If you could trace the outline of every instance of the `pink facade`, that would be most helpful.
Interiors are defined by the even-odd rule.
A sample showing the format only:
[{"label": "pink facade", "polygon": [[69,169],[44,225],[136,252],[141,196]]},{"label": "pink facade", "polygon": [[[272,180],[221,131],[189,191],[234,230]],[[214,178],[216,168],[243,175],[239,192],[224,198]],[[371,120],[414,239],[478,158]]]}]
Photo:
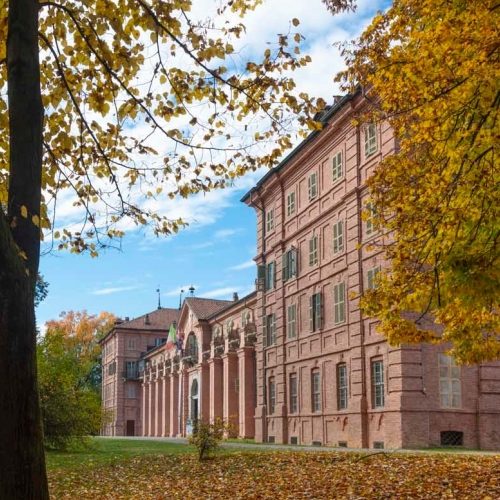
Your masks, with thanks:
[{"label": "pink facade", "polygon": [[[194,418],[232,417],[238,422],[238,436],[280,443],[331,445],[335,446],[401,448],[457,444],[472,448],[500,449],[500,362],[471,367],[457,367],[445,353],[446,346],[419,345],[391,348],[376,331],[376,320],[363,318],[356,297],[376,284],[377,271],[384,263],[380,253],[368,250],[366,244],[376,242],[379,235],[370,220],[362,220],[368,197],[365,181],[381,158],[394,152],[396,145],[390,129],[385,124],[354,126],[350,122],[363,106],[362,95],[345,96],[324,114],[324,130],[314,133],[262,179],[242,200],[257,212],[257,292],[234,302],[188,297],[175,319],[183,336],[183,351],[165,350],[164,344],[148,351],[143,347],[154,337],[164,338],[171,323],[164,324],[162,332],[135,331],[137,338],[147,337],[131,355],[144,362],[144,371],[140,371],[141,382],[123,381],[108,375],[103,380],[104,406],[115,408],[116,420],[104,430],[114,435],[126,434],[128,420],[135,418],[135,435],[175,436],[189,433]],[[103,342],[105,364],[126,357],[124,328],[118,324]],[[133,403],[124,397],[125,385],[135,383],[138,396]]]}]

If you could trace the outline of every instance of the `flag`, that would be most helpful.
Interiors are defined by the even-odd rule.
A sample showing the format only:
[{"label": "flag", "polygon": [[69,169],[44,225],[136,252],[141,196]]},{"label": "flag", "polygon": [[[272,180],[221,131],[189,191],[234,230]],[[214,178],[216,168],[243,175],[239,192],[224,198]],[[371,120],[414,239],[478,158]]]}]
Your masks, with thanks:
[{"label": "flag", "polygon": [[181,356],[183,355],[183,351],[182,347],[183,343],[183,337],[181,333],[180,333],[177,339],[176,346],[176,350],[182,354],[180,354]]},{"label": "flag", "polygon": [[165,349],[167,350],[177,345],[177,336],[176,332],[175,323],[172,323],[170,327]]}]

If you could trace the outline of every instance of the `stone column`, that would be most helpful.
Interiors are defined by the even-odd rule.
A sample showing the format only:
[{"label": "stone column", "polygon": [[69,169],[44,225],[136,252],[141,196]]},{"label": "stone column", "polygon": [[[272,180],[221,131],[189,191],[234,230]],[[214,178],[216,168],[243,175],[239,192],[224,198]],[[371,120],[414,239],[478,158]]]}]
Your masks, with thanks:
[{"label": "stone column", "polygon": [[[224,382],[223,393],[224,401],[223,416],[226,421],[237,424],[239,420],[239,404],[238,395],[236,391],[236,380],[238,377],[238,357],[235,351],[230,351],[222,356],[223,364],[223,370]],[[231,432],[231,436],[238,435],[237,429],[233,432]]]},{"label": "stone column", "polygon": [[201,420],[205,420],[209,418],[210,414],[210,372],[209,365],[205,362],[200,365],[199,370],[198,383],[199,381],[199,413]]},{"label": "stone column", "polygon": [[163,405],[162,405],[161,428],[161,436],[164,437],[168,436],[170,431],[169,427],[170,417],[169,413],[170,411],[170,380],[168,374],[164,374],[162,378],[162,399]]},{"label": "stone column", "polygon": [[180,428],[178,432],[181,436],[186,436],[186,430],[187,420],[189,417],[190,388],[189,385],[189,375],[186,369],[184,367],[181,372],[180,379],[181,393],[179,397],[181,407],[180,408]]},{"label": "stone column", "polygon": [[255,422],[254,418],[255,412],[255,379],[254,350],[252,346],[239,348],[237,352],[238,357],[239,375],[239,436],[243,438],[254,438],[255,434]]},{"label": "stone column", "polygon": [[209,370],[209,382],[210,392],[209,415],[210,419],[212,420],[217,417],[222,417],[223,409],[223,398],[222,375],[223,377],[222,368],[222,358],[212,358],[208,360]]},{"label": "stone column", "polygon": [[149,389],[148,393],[149,399],[149,407],[148,430],[148,436],[153,437],[155,434],[155,396],[154,392],[155,386],[155,381],[154,376],[151,372],[150,376]]},{"label": "stone column", "polygon": [[179,377],[177,372],[173,372],[169,375],[170,391],[170,404],[169,421],[170,437],[175,437],[178,433],[178,399]]},{"label": "stone column", "polygon": [[161,426],[162,424],[162,416],[163,402],[162,398],[163,394],[163,383],[162,381],[163,377],[160,377],[158,373],[155,383],[155,428],[155,436],[159,437],[162,436],[163,431]]},{"label": "stone column", "polygon": [[142,425],[141,436],[148,436],[148,415],[147,411],[149,402],[148,401],[148,384],[144,379],[142,385]]}]

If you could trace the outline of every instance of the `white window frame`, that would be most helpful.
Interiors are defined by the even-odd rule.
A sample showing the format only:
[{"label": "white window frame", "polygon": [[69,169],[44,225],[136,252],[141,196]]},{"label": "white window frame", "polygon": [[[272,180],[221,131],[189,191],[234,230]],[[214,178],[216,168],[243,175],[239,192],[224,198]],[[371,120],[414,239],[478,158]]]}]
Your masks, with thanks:
[{"label": "white window frame", "polygon": [[440,406],[443,408],[462,408],[462,403],[461,372],[461,367],[456,364],[453,357],[443,354],[439,354],[439,361],[440,395]]},{"label": "white window frame", "polygon": [[367,270],[367,288],[371,290],[376,290],[379,286],[379,275],[381,271],[381,266],[379,265]]},{"label": "white window frame", "polygon": [[340,151],[333,156],[332,165],[332,173],[333,181],[336,181],[342,178],[344,174],[343,163],[343,153],[344,152]]},{"label": "white window frame", "polygon": [[282,259],[282,280],[286,281],[293,278],[297,276],[297,251],[295,248],[291,248],[283,254]]},{"label": "white window frame", "polygon": [[310,330],[311,332],[322,329],[322,294],[323,293],[319,292],[312,295],[310,299]]},{"label": "white window frame", "polygon": [[372,363],[372,379],[373,401],[373,408],[383,408],[385,405],[385,392],[384,369],[384,365],[383,360],[373,360]]},{"label": "white window frame", "polygon": [[287,335],[288,339],[295,339],[296,337],[296,313],[297,307],[296,309],[296,304],[290,304],[287,308]]},{"label": "white window frame", "polygon": [[318,262],[318,235],[314,235],[309,241],[309,266],[311,267],[317,264]]},{"label": "white window frame", "polygon": [[312,390],[311,392],[312,394],[312,413],[321,413],[321,375],[318,369],[312,372],[311,378],[312,378],[311,384]]},{"label": "white window frame", "polygon": [[290,382],[290,414],[297,414],[299,409],[298,400],[298,378],[296,373],[292,373],[289,378]]},{"label": "white window frame", "polygon": [[292,216],[295,212],[295,200],[296,196],[295,191],[291,191],[287,196],[287,215],[288,217]]},{"label": "white window frame", "polygon": [[272,346],[276,345],[277,340],[276,327],[276,316],[274,312],[266,317],[266,328],[267,342],[267,346]]},{"label": "white window frame", "polygon": [[376,230],[374,220],[375,212],[373,207],[373,203],[370,201],[365,204],[365,209],[367,213],[367,215],[365,223],[366,234],[367,236],[371,235],[376,232]]},{"label": "white window frame", "polygon": [[344,220],[342,219],[333,224],[332,233],[333,231],[333,254],[339,254],[344,252]]},{"label": "white window frame", "polygon": [[276,409],[276,382],[274,378],[274,377],[269,379],[269,414],[271,415],[275,413]]},{"label": "white window frame", "polygon": [[269,209],[271,210],[266,211],[266,232],[268,233],[273,231],[274,229],[274,209]]},{"label": "white window frame", "polygon": [[275,274],[276,270],[274,261],[270,262],[266,265],[266,292],[275,288]]},{"label": "white window frame", "polygon": [[337,325],[344,324],[346,321],[346,303],[345,282],[341,282],[334,285],[333,289],[334,301],[334,324]]},{"label": "white window frame", "polygon": [[344,362],[337,365],[337,390],[338,410],[344,410],[348,408],[348,383],[347,366]]},{"label": "white window frame", "polygon": [[365,157],[368,157],[374,154],[377,150],[377,127],[375,123],[370,123],[365,126],[364,132],[365,144]]},{"label": "white window frame", "polygon": [[318,194],[317,178],[317,174],[318,173],[314,172],[308,177],[308,197],[309,201],[311,201],[316,198]]}]

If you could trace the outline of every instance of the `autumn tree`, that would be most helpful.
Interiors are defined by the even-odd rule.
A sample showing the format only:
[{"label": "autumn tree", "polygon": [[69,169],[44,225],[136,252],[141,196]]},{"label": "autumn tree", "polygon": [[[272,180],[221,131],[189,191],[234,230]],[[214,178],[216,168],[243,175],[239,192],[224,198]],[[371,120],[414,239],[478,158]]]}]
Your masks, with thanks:
[{"label": "autumn tree", "polygon": [[[100,246],[118,243],[127,224],[150,225],[157,234],[168,234],[185,224],[157,211],[159,200],[194,194],[230,185],[236,177],[260,166],[273,166],[291,144],[290,115],[305,129],[317,126],[311,117],[323,104],[297,91],[288,73],[307,64],[309,58],[300,55],[298,33],[282,34],[256,60],[242,59],[233,46],[245,29],[238,18],[256,7],[261,0],[229,0],[220,2],[213,19],[200,22],[191,18],[192,0],[152,2],[145,0],[100,0],[74,1],[0,0],[0,86],[4,91],[0,100],[0,207],[0,245],[0,471],[0,499],[48,499],[38,398],[35,352],[34,288],[38,269],[41,233],[57,247],[96,254]],[[78,227],[57,227],[57,205],[63,190],[73,190],[75,207],[81,209],[82,219]],[[349,6],[349,0],[328,1],[341,10]],[[295,18],[289,27],[293,31],[298,22]]]},{"label": "autumn tree", "polygon": [[[381,235],[376,244],[382,245],[390,265],[381,276],[379,287],[368,292],[362,302],[365,313],[381,318],[380,330],[392,344],[411,342],[451,342],[453,355],[462,362],[473,363],[500,358],[500,302],[500,121],[500,3],[490,0],[441,2],[436,0],[395,0],[386,13],[379,13],[357,42],[343,47],[350,68],[340,75],[345,88],[363,87],[369,112],[361,119],[374,121],[389,120],[401,147],[395,155],[384,159],[368,182]],[[435,320],[439,328],[435,331],[429,318]]]},{"label": "autumn tree", "polygon": [[60,319],[47,322],[45,335],[39,337],[37,344],[37,358],[40,396],[45,445],[50,448],[65,449],[70,445],[83,443],[88,436],[97,434],[101,427],[104,416],[101,406],[100,382],[101,360],[99,341],[114,324],[114,315],[104,312],[99,315],[89,315],[86,311],[76,312],[62,313]]}]

